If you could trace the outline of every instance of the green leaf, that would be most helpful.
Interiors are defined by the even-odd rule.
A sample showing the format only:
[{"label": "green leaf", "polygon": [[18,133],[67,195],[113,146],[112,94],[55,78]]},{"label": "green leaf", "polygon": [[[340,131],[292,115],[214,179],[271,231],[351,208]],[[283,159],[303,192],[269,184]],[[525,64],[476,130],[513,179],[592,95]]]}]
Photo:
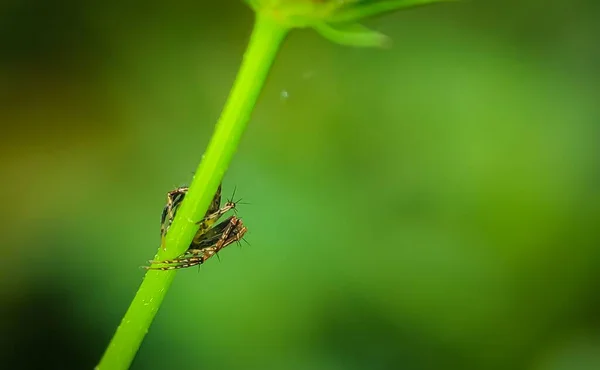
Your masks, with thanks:
[{"label": "green leaf", "polygon": [[354,22],[361,19],[405,8],[413,7],[432,3],[461,1],[459,0],[386,0],[382,1],[368,1],[362,4],[351,2],[346,6],[339,9],[326,20],[331,23],[339,23]]},{"label": "green leaf", "polygon": [[379,33],[357,23],[333,26],[324,22],[320,22],[312,26],[319,34],[333,42],[338,44],[359,47],[384,47],[390,45],[391,41],[388,37],[383,34]]}]

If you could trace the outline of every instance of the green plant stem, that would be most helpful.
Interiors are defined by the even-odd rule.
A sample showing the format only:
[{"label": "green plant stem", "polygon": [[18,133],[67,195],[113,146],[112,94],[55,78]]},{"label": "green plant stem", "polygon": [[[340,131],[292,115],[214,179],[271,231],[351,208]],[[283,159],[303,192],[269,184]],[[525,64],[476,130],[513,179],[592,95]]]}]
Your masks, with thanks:
[{"label": "green plant stem", "polygon": [[[198,227],[195,223],[202,218],[231,161],[280,46],[289,30],[267,16],[256,12],[256,18],[250,41],[237,77],[227,102],[186,196],[169,230],[166,240],[166,251],[160,250],[155,258],[162,260],[176,257],[187,249]],[[102,370],[116,370],[129,368],[175,275],[175,270],[169,271],[148,271],[139,289],[99,364],[95,369]],[[164,356],[173,356],[171,352]]]}]

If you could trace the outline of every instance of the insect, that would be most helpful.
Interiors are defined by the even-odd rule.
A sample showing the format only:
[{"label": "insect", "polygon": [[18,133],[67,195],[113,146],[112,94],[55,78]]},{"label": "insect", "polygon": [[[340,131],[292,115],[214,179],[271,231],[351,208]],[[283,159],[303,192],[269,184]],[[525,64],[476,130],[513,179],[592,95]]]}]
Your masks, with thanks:
[{"label": "insect", "polygon": [[[235,194],[235,189],[231,199],[228,200],[223,207],[220,207],[221,199],[221,184],[220,184],[203,219],[197,223],[199,228],[194,237],[194,242],[199,241],[206,232],[218,221],[221,216],[230,210],[235,210],[241,199],[237,201],[232,201]],[[174,219],[176,212],[188,191],[189,187],[179,187],[167,193],[167,202],[163,210],[161,218],[161,246],[165,250],[165,236]]]},{"label": "insect", "polygon": [[149,270],[169,270],[192,267],[202,264],[211,257],[215,255],[222,249],[235,242],[239,242],[247,231],[247,229],[243,224],[242,220],[235,216],[232,216],[206,231],[198,241],[193,241],[187,251],[178,257],[171,260],[156,261],[152,260],[148,262],[152,265],[144,267]]},{"label": "insect", "polygon": [[[202,264],[209,258],[217,254],[220,250],[233,243],[242,240],[247,229],[238,217],[232,216],[217,225],[214,224],[229,210],[235,210],[241,199],[234,202],[235,191],[223,207],[220,207],[221,199],[221,186],[220,184],[203,219],[196,223],[199,227],[187,251],[173,260],[155,261],[149,261],[151,265],[144,268],[155,270],[168,270],[191,267]],[[161,243],[164,249],[165,236],[172,223],[176,213],[187,193],[189,187],[179,187],[167,193],[167,201],[161,216]],[[158,267],[153,265],[163,265]]]}]

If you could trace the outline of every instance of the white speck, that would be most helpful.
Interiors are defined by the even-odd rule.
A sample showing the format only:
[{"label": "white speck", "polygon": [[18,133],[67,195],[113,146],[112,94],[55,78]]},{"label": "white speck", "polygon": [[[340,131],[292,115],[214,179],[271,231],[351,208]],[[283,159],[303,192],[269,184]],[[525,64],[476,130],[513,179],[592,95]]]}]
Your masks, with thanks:
[{"label": "white speck", "polygon": [[289,98],[289,94],[287,90],[282,90],[280,94],[281,101],[282,100],[287,100]]}]

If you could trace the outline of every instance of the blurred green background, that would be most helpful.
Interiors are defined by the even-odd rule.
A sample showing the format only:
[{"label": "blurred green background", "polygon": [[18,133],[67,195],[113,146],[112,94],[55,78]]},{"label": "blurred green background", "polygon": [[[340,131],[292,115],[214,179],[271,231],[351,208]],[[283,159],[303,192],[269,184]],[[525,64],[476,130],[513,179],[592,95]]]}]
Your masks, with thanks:
[{"label": "blurred green background", "polygon": [[[366,24],[394,38],[391,50],[355,49],[333,45],[309,30],[293,32],[282,48],[224,184],[224,196],[234,191],[251,204],[240,206],[251,246],[231,246],[201,268],[180,271],[134,363],[133,369],[526,369],[543,370],[600,369],[600,191],[600,107],[600,4],[595,0],[499,0],[433,5],[369,20]],[[139,266],[154,255],[159,243],[159,219],[167,190],[190,182],[235,76],[252,26],[253,14],[241,1],[147,1],[5,0],[0,4],[1,189],[3,265],[0,274],[2,362],[18,368],[89,369],[97,363],[144,275]]]}]

